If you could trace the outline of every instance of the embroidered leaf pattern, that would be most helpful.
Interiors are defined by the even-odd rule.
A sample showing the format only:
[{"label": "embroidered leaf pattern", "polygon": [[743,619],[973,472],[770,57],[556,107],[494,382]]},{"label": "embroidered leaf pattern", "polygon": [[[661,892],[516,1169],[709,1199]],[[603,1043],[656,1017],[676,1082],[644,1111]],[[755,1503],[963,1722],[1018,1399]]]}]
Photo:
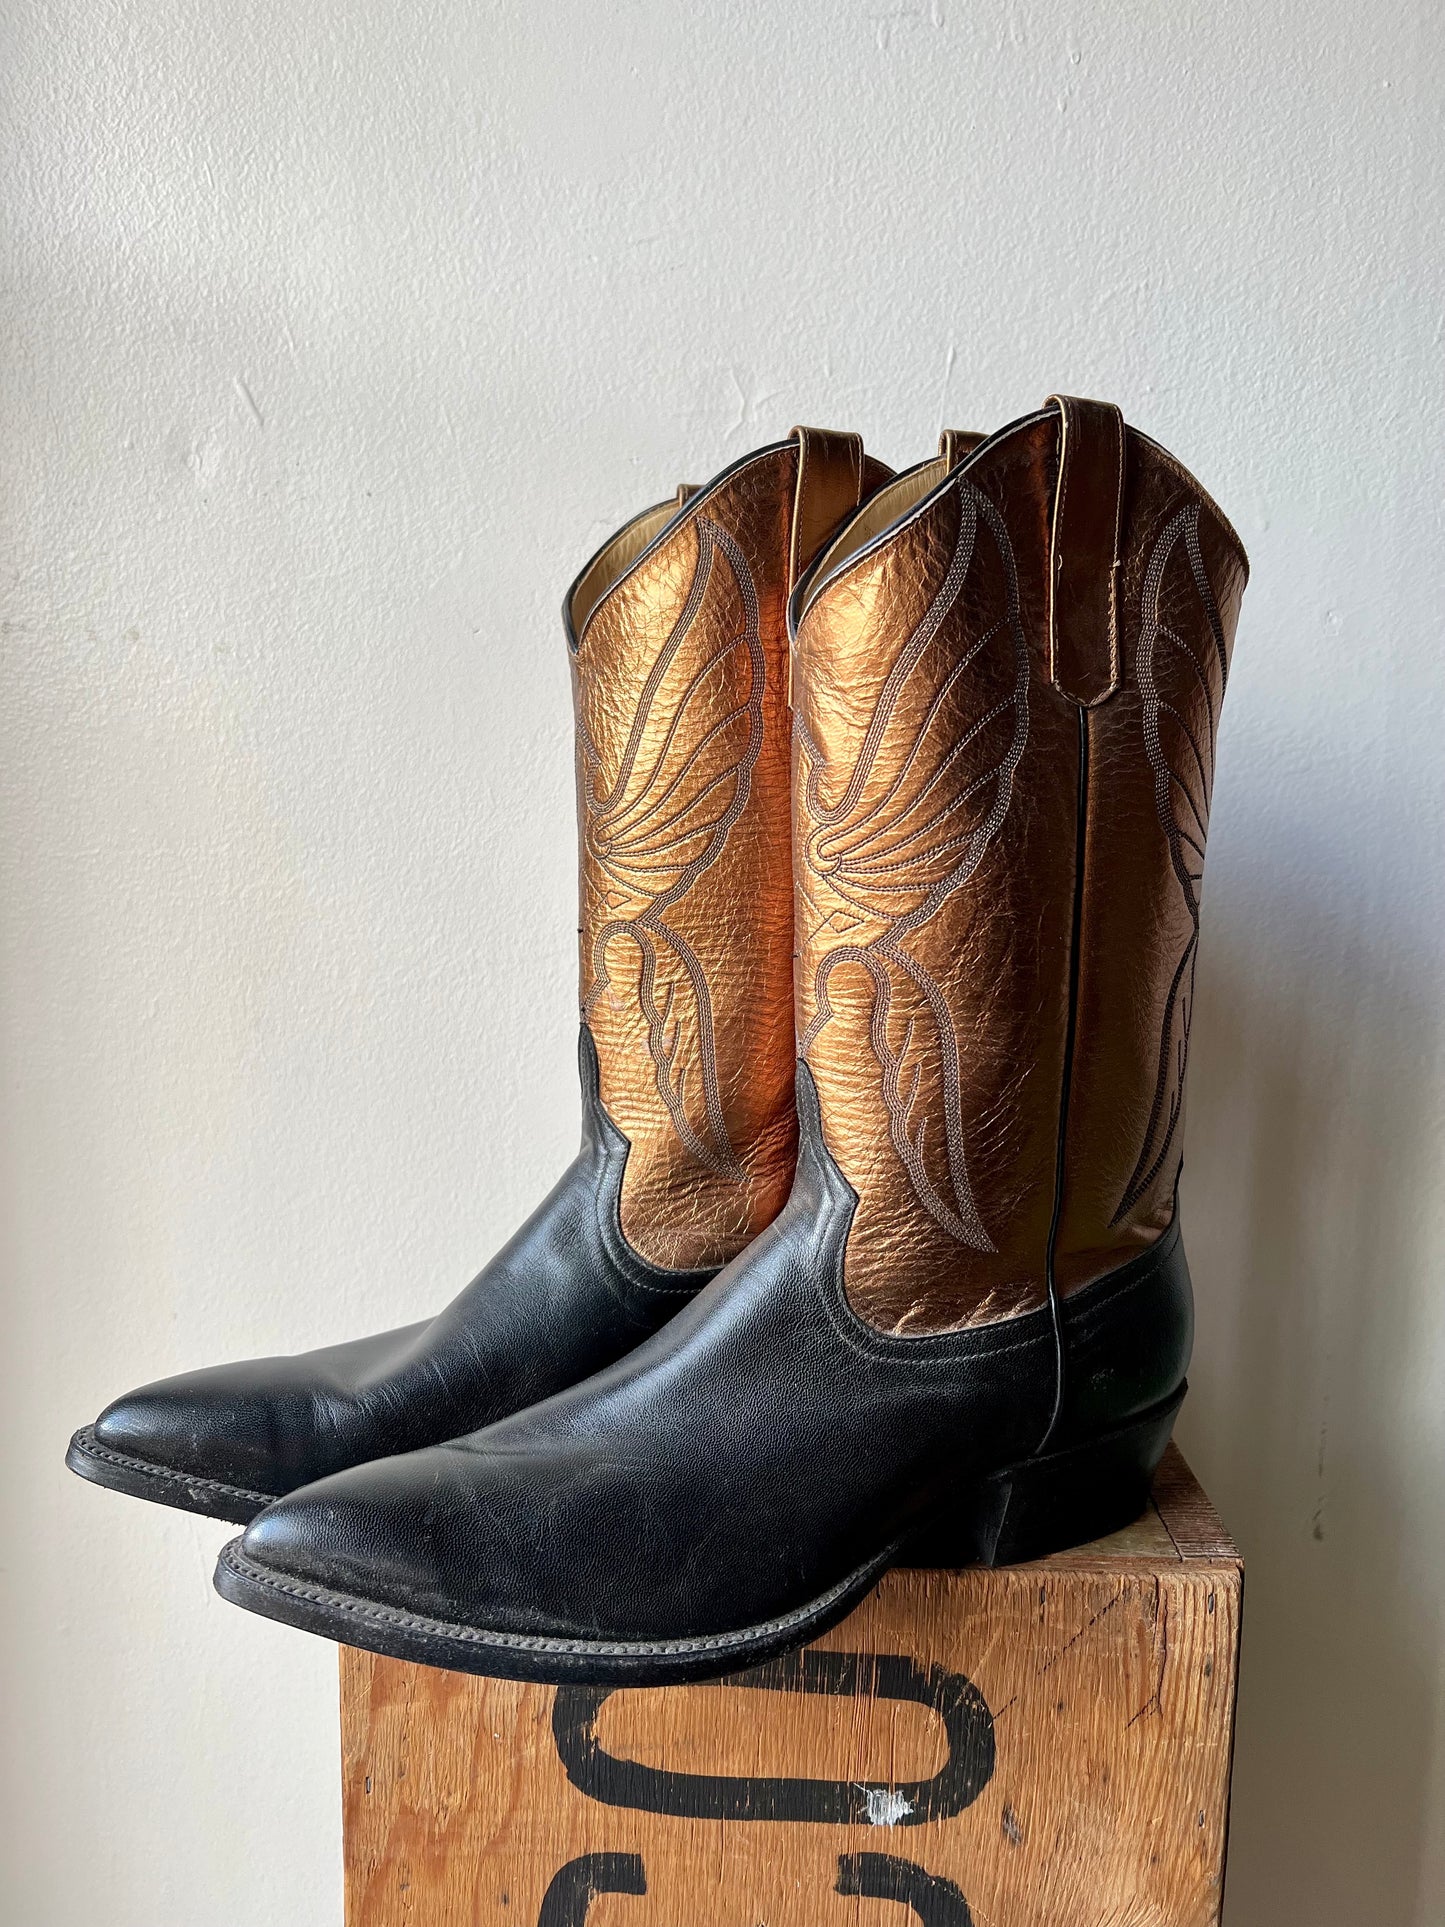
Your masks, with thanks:
[{"label": "embroidered leaf pattern", "polygon": [[1193,1010],[1203,868],[1213,782],[1217,728],[1228,674],[1227,649],[1217,602],[1204,564],[1199,538],[1200,504],[1191,501],[1173,514],[1156,541],[1143,586],[1137,674],[1143,701],[1143,733],[1159,822],[1168,845],[1172,874],[1187,914],[1188,934],[1171,979],[1163,1013],[1154,1091],[1141,1151],[1112,1221],[1117,1225],[1154,1183],[1169,1156],[1181,1118]]},{"label": "embroidered leaf pattern", "polygon": [[[795,724],[806,822],[805,865],[839,903],[819,926],[845,939],[827,949],[813,972],[814,1011],[800,1044],[804,1056],[836,1014],[829,987],[841,969],[865,972],[870,996],[869,1045],[879,1070],[892,1143],[923,1210],[955,1240],[983,1252],[996,1248],[979,1218],[968,1174],[960,1039],[945,994],[909,942],[974,877],[1005,819],[1028,733],[1028,654],[1020,616],[1017,568],[1006,528],[994,505],[972,485],[959,481],[959,529],[943,578],[883,683],[850,771],[833,773],[800,715]],[[966,585],[992,616],[963,628],[953,617]]]},{"label": "embroidered leaf pattern", "polygon": [[[699,1164],[723,1178],[741,1182],[745,1175],[730,1141],[719,1086],[712,992],[695,949],[667,917],[718,858],[748,802],[763,741],[765,663],[756,590],[745,557],[728,530],[704,515],[696,520],[697,557],[688,596],[647,674],[616,769],[606,769],[579,702],[578,746],[584,839],[611,912],[596,929],[591,948],[591,978],[581,1002],[584,1018],[613,987],[611,960],[618,945],[631,944],[640,959],[638,989],[657,1092],[680,1139]],[[724,576],[730,576],[741,619],[734,625],[700,622],[699,615]]]}]

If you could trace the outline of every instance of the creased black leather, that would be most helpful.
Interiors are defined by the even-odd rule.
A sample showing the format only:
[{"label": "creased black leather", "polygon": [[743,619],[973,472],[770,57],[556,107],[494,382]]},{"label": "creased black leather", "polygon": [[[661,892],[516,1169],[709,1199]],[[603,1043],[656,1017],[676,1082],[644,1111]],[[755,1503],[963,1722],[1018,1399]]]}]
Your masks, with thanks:
[{"label": "creased black leather", "polygon": [[[816,1095],[805,1065],[798,1066],[800,1154],[793,1194],[781,1217],[652,1339],[589,1381],[473,1435],[342,1473],[267,1509],[249,1528],[240,1551],[266,1572],[399,1611],[505,1633],[591,1640],[686,1639],[768,1621],[816,1598],[885,1550],[959,1487],[1037,1452],[1055,1407],[1056,1339],[1048,1310],[938,1336],[883,1335],[852,1313],[842,1287],[842,1257],[856,1199],[822,1142]],[[1063,1306],[1067,1377],[1056,1445],[1122,1424],[1171,1396],[1182,1382],[1191,1335],[1190,1285],[1176,1229],[1144,1256],[1078,1293]]]},{"label": "creased black leather", "polygon": [[182,1374],[135,1390],[109,1406],[92,1430],[99,1447],[156,1466],[265,1495],[278,1495],[365,1461],[418,1448],[489,1423],[596,1372],[648,1335],[706,1282],[711,1273],[659,1271],[642,1260],[622,1237],[618,1206],[628,1146],[599,1103],[596,1051],[585,1025],[578,1044],[584,1117],[580,1153],[545,1201],[467,1288],[432,1320],[295,1356],[264,1358]]}]

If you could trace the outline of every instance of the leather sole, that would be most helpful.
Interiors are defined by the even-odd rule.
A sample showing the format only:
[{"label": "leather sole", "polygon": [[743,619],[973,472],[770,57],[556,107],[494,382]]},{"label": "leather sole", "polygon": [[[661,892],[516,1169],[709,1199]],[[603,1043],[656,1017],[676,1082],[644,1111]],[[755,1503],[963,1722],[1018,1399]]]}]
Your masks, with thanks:
[{"label": "leather sole", "polygon": [[90,1426],[75,1432],[66,1455],[66,1466],[80,1477],[98,1485],[152,1502],[241,1525],[248,1525],[276,1497],[147,1462],[100,1444]]},{"label": "leather sole", "polygon": [[889,1566],[1003,1565],[1046,1556],[1121,1529],[1141,1516],[1186,1388],[1114,1433],[977,1478],[942,1501],[928,1524],[901,1538],[819,1597],[773,1620],[725,1632],[672,1639],[621,1641],[501,1632],[419,1614],[278,1573],[247,1556],[236,1539],[221,1549],[214,1580],[216,1589],[228,1602],[309,1632],[389,1657],[473,1674],[549,1684],[664,1685],[709,1679],[750,1667],[807,1643],[841,1621]]}]

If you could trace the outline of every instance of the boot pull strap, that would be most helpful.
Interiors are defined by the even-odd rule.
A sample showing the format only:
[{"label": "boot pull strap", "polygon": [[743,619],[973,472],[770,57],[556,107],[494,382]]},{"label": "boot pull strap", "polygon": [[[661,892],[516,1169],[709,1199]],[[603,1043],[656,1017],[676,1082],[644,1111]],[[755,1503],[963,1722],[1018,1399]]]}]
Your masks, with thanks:
[{"label": "boot pull strap", "polygon": [[864,493],[864,447],[860,436],[800,427],[791,432],[799,447],[789,558],[788,590],[789,594],[839,525],[860,506]]},{"label": "boot pull strap", "polygon": [[1065,396],[1049,397],[1060,413],[1059,455],[1050,544],[1049,621],[1051,679],[1060,692],[1083,707],[1099,704],[1113,694],[1120,682],[1119,589],[1125,459],[1125,426],[1120,410],[1111,404]]},{"label": "boot pull strap", "polygon": [[677,486],[675,497],[675,507],[679,509],[683,508],[691,498],[700,492],[700,485],[684,483]]},{"label": "boot pull strap", "polygon": [[986,436],[978,432],[953,429],[944,429],[940,435],[938,453],[950,471],[968,456],[985,440]]}]

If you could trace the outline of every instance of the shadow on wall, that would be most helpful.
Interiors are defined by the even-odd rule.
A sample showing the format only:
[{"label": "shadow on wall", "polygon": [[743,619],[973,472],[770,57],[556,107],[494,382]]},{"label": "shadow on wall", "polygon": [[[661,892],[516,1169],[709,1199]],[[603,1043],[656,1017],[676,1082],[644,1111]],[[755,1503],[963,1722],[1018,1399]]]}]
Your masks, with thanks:
[{"label": "shadow on wall", "polygon": [[1430,1004],[1405,972],[1278,892],[1262,893],[1251,918],[1237,906],[1206,906],[1183,1206],[1200,1313],[1192,1395],[1180,1433],[1246,1554],[1246,1609],[1227,1907],[1227,1926],[1415,1927],[1429,1917],[1430,1774],[1437,1743],[1441,1610],[1421,1530],[1438,1526],[1438,1477],[1411,1393],[1431,1295],[1421,1202],[1431,1184]]}]

